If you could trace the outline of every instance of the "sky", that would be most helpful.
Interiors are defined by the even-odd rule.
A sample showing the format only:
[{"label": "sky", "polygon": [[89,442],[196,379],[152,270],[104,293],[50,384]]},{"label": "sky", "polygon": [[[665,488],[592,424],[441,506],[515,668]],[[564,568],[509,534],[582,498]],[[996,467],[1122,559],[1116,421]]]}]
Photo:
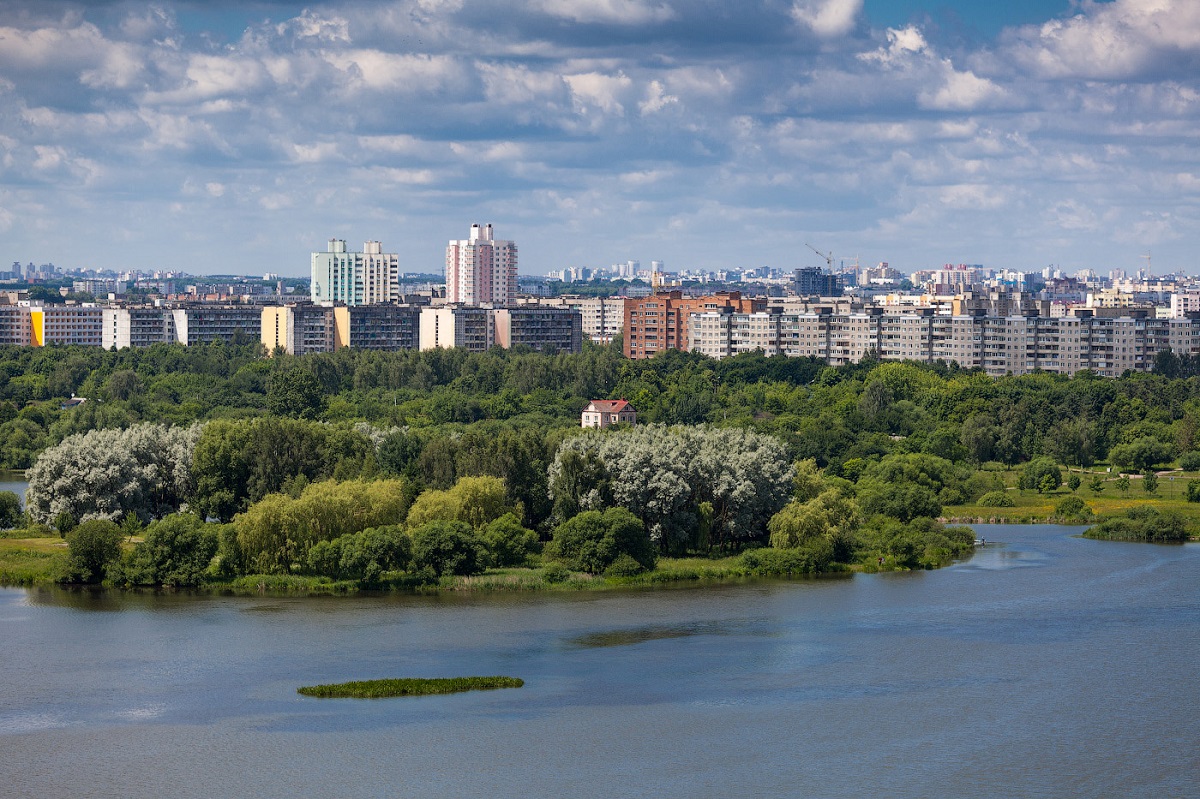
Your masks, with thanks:
[{"label": "sky", "polygon": [[379,239],[408,272],[441,272],[447,239],[467,238],[471,223],[493,223],[496,237],[518,242],[521,274],[662,259],[667,270],[823,266],[812,246],[847,264],[887,262],[904,272],[962,263],[1023,270],[1140,269],[1196,273],[1200,204],[1200,3],[1194,0],[418,0],[291,3],[271,0],[166,0],[162,2],[0,0],[0,270],[15,261],[72,267],[307,276],[310,253],[338,237],[355,249]]}]

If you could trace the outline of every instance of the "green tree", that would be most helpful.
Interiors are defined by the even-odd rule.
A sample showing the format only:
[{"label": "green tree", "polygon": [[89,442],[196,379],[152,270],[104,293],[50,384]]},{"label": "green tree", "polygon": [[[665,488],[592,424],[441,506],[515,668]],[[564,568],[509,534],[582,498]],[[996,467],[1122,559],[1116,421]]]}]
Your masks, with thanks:
[{"label": "green tree", "polygon": [[1128,493],[1131,487],[1129,475],[1122,474],[1115,482],[1117,489],[1123,493]]},{"label": "green tree", "polygon": [[1193,479],[1188,481],[1186,489],[1186,498],[1189,503],[1195,503],[1200,502],[1200,480]]},{"label": "green tree", "polygon": [[114,522],[96,519],[83,522],[74,527],[67,535],[69,558],[67,582],[95,583],[104,580],[110,567],[118,561],[121,555],[122,531]]},{"label": "green tree", "polygon": [[22,520],[22,510],[20,500],[17,494],[11,491],[0,491],[0,529],[9,529],[18,526]]},{"label": "green tree", "polygon": [[273,415],[310,419],[318,418],[324,407],[324,398],[320,381],[313,372],[303,367],[296,366],[274,375],[270,382],[267,394],[267,408]]},{"label": "green tree", "polygon": [[208,525],[192,514],[174,514],[153,522],[145,529],[143,541],[136,546],[126,559],[123,568],[123,577],[126,582],[136,585],[193,586],[203,582],[207,570],[218,549],[216,525]]},{"label": "green tree", "polygon": [[1159,482],[1158,477],[1156,473],[1152,471],[1146,471],[1143,476],[1142,485],[1143,490],[1149,495],[1153,495],[1157,493]]},{"label": "green tree", "polygon": [[538,549],[538,538],[535,532],[522,526],[519,519],[510,512],[491,522],[482,531],[481,536],[491,555],[492,563],[500,567],[524,565],[528,559]]},{"label": "green tree", "polygon": [[1104,480],[1100,475],[1093,475],[1089,483],[1089,489],[1095,494],[1099,494],[1104,491],[1105,487]]},{"label": "green tree", "polygon": [[1076,492],[1080,487],[1082,483],[1082,480],[1080,476],[1076,474],[1071,474],[1068,478],[1067,483],[1068,487],[1071,492]]},{"label": "green tree", "polygon": [[1028,463],[1022,471],[1019,485],[1020,489],[1031,489],[1036,490],[1040,493],[1051,493],[1062,485],[1062,473],[1060,467],[1051,458],[1036,458]]},{"label": "green tree", "polygon": [[645,569],[653,569],[656,562],[655,549],[641,520],[625,508],[615,507],[603,511],[584,511],[556,528],[551,542],[547,545],[546,554],[550,557],[561,561],[572,570],[601,574],[623,555],[627,555]]},{"label": "green tree", "polygon": [[438,577],[448,574],[469,576],[483,572],[486,553],[484,544],[469,524],[459,521],[433,520],[423,524],[412,531],[412,567],[418,570],[428,570]]}]

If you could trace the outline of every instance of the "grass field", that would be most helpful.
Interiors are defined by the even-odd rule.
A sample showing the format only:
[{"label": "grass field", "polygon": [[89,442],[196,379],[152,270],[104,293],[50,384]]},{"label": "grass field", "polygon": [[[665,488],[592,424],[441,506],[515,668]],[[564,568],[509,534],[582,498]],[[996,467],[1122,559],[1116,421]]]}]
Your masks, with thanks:
[{"label": "grass field", "polygon": [[56,535],[52,537],[22,538],[0,538],[0,585],[32,585],[38,583],[52,582],[64,569],[68,555],[66,542]]},{"label": "grass field", "polygon": [[[1141,475],[1130,475],[1128,491],[1122,492],[1117,487],[1118,474],[1109,474],[1102,468],[1083,472],[1073,471],[1083,479],[1078,491],[1070,492],[1065,482],[1057,491],[1047,494],[1015,488],[1020,475],[1016,470],[1003,473],[1008,493],[1014,503],[1014,507],[994,507],[974,505],[945,506],[942,515],[948,519],[964,521],[980,520],[1002,522],[1045,522],[1053,516],[1055,505],[1065,497],[1073,495],[1083,500],[1095,516],[1102,518],[1122,515],[1130,508],[1148,506],[1175,510],[1200,525],[1200,503],[1186,502],[1186,489],[1189,479],[1200,479],[1200,473],[1176,471],[1159,472],[1157,492],[1148,495],[1143,489]],[[1088,485],[1094,475],[1102,476],[1104,489],[1098,494],[1090,490]]]}]

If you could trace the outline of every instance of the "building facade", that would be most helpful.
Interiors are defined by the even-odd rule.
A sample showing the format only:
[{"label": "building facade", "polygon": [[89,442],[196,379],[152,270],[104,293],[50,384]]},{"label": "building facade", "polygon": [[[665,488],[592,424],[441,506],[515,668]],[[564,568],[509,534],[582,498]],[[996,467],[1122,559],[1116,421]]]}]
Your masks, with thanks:
[{"label": "building facade", "polygon": [[636,413],[626,400],[591,400],[581,415],[581,427],[602,429],[612,425],[623,423],[636,426]]},{"label": "building facade", "polygon": [[659,292],[644,298],[628,298],[624,300],[623,347],[626,356],[634,359],[651,357],[659,352],[669,349],[687,351],[691,344],[688,322],[690,315],[709,312],[726,313],[756,313],[768,310],[766,300],[759,298],[743,298],[739,292],[721,292],[705,297],[684,297],[679,290],[667,292]]},{"label": "building facade", "polygon": [[446,299],[448,303],[471,305],[489,304],[501,306],[514,304],[516,298],[518,253],[516,244],[512,241],[495,239],[491,223],[485,225],[473,224],[468,240],[451,240],[447,246],[445,259]]},{"label": "building facade", "polygon": [[332,302],[352,306],[394,302],[400,294],[398,253],[383,253],[381,242],[367,241],[362,252],[348,252],[345,240],[330,239],[328,251],[311,253],[311,297],[314,303]]}]

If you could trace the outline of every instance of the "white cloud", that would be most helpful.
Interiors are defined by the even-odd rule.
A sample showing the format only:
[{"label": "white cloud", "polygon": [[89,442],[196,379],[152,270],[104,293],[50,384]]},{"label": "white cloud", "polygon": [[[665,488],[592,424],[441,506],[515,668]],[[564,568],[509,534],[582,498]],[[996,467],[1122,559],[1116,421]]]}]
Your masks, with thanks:
[{"label": "white cloud", "polygon": [[627,93],[634,81],[622,73],[615,75],[609,75],[593,72],[581,74],[563,76],[577,102],[577,110],[586,114],[590,108],[595,108],[605,113],[619,117],[624,115],[624,108],[619,98]]},{"label": "white cloud", "polygon": [[539,0],[534,4],[535,8],[549,15],[579,23],[599,23],[625,25],[641,25],[664,22],[676,18],[676,12],[668,5],[664,3],[657,4],[633,0]]},{"label": "white cloud", "polygon": [[1200,4],[1191,0],[1116,0],[1102,3],[1083,0],[1079,13],[1067,19],[1055,19],[1038,26],[1026,26],[1008,33],[1003,49],[1010,57],[1042,76],[1053,78],[1123,79],[1136,77],[1152,71],[1183,71],[1194,75],[1200,51]]},{"label": "white cloud", "polygon": [[834,38],[844,36],[853,31],[863,6],[863,0],[795,0],[791,13],[796,22],[811,29],[815,34],[823,38]]},{"label": "white cloud", "polygon": [[943,71],[942,84],[934,91],[923,91],[918,94],[918,105],[923,108],[958,111],[973,110],[1006,100],[1008,96],[1007,92],[988,79],[978,77],[971,71],[962,72],[955,70],[950,60],[942,60]]},{"label": "white cloud", "polygon": [[647,87],[646,98],[639,103],[639,109],[643,115],[655,113],[662,110],[668,106],[679,102],[679,98],[675,96],[666,94],[662,82],[653,79]]}]

